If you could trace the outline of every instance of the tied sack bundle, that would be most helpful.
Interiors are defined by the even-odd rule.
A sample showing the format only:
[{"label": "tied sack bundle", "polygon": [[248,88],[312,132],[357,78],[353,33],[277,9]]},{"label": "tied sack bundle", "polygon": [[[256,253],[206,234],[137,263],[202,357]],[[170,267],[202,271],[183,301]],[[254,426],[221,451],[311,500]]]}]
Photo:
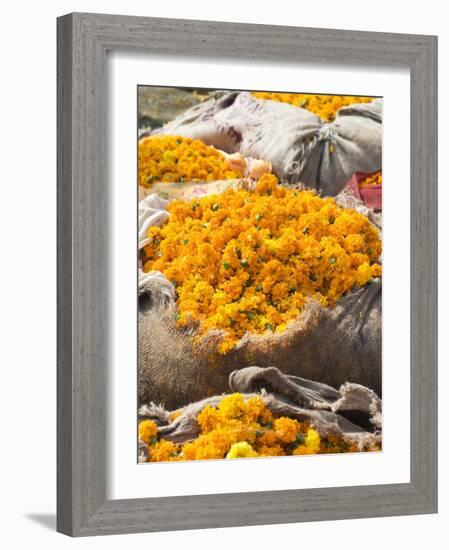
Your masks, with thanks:
[{"label": "tied sack bundle", "polygon": [[353,104],[340,109],[333,122],[324,121],[318,116],[301,107],[276,101],[257,98],[249,92],[231,92],[215,96],[188,110],[161,128],[154,131],[154,135],[159,134],[179,135],[201,140],[229,153],[240,152],[243,156],[270,161],[274,172],[281,180],[291,183],[301,181],[309,188],[316,189],[321,195],[335,196],[342,190],[344,185],[355,172],[372,173],[382,168],[382,102],[379,98],[369,103]]},{"label": "tied sack bundle", "polygon": [[[169,408],[178,407],[227,390],[229,376],[232,371],[256,364],[262,367],[275,366],[285,373],[312,379],[336,387],[346,382],[362,384],[381,394],[381,281],[379,277],[380,233],[368,217],[341,207],[349,198],[344,192],[337,200],[320,198],[309,191],[298,191],[273,184],[274,175],[264,175],[253,191],[227,189],[223,194],[190,201],[166,201],[152,194],[141,203],[141,231],[139,241],[143,253],[139,284],[139,403],[158,402]],[[350,206],[366,214],[371,212],[352,198]]]}]

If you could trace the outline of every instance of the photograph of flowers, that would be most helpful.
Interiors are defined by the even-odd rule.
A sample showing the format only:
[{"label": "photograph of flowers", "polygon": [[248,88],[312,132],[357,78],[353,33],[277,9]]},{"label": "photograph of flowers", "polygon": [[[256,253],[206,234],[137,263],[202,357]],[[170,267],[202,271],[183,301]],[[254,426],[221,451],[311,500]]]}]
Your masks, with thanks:
[{"label": "photograph of flowers", "polygon": [[323,94],[316,90],[296,93],[143,86],[137,86],[138,230],[138,392],[137,435],[138,463],[382,451],[382,98]]}]

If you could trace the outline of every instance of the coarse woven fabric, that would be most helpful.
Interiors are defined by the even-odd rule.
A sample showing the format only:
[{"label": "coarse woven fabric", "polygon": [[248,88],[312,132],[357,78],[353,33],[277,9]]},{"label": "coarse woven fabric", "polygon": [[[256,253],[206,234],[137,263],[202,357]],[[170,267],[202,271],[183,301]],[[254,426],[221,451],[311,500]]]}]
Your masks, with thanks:
[{"label": "coarse woven fabric", "polygon": [[140,295],[138,349],[139,378],[138,383],[139,403],[158,402],[169,408],[178,407],[227,390],[229,374],[234,370],[256,364],[262,367],[277,366],[283,373],[320,381],[336,388],[346,382],[362,384],[381,394],[381,281],[377,279],[343,297],[334,308],[325,308],[313,301],[309,302],[298,319],[290,323],[284,333],[259,335],[247,334],[234,349],[223,355],[217,352],[217,345],[222,335],[219,331],[212,331],[199,341],[192,331],[178,329],[175,319],[175,304],[155,283],[153,289]]},{"label": "coarse woven fabric", "polygon": [[322,196],[336,196],[354,172],[374,172],[382,168],[382,99],[377,99],[370,103],[356,104],[341,108],[332,123],[326,122],[316,115],[300,107],[271,100],[258,99],[248,92],[230,92],[216,95],[200,104],[189,109],[161,128],[155,130],[153,134],[179,135],[201,140],[229,153],[239,152],[245,156],[261,159],[271,162],[274,173],[283,181],[291,183],[301,181],[309,188],[316,189]]},{"label": "coarse woven fabric", "polygon": [[[382,402],[375,392],[361,385],[349,383],[343,384],[338,390],[318,382],[294,376],[287,376],[275,367],[262,368],[258,366],[251,366],[247,368],[231,372],[229,379],[229,391],[241,393],[245,399],[258,394],[273,414],[309,422],[322,436],[337,435],[348,437],[358,442],[361,447],[368,443],[380,442],[382,427]],[[217,407],[224,395],[216,395],[190,404],[177,410],[176,418],[171,421],[171,411],[162,406],[150,403],[141,406],[139,410],[139,420],[152,419],[158,426],[158,436],[179,444],[197,438],[201,431],[196,418],[206,405]]]}]

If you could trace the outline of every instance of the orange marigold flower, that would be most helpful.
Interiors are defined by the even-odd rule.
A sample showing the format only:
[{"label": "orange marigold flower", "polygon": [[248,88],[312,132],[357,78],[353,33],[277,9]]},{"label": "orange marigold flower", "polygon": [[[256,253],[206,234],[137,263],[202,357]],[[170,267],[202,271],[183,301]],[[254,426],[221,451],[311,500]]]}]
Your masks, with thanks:
[{"label": "orange marigold flower", "polygon": [[286,417],[282,417],[274,420],[274,428],[276,435],[281,442],[286,443],[292,443],[296,439],[299,429],[299,424],[297,420]]},{"label": "orange marigold flower", "polygon": [[268,422],[272,422],[273,418],[271,411],[267,408],[262,398],[258,396],[249,398],[246,402],[246,418],[251,421],[258,422],[265,424]]},{"label": "orange marigold flower", "polygon": [[221,416],[220,412],[217,408],[206,405],[198,415],[197,417],[197,421],[202,431],[202,433],[206,433],[212,430],[221,425]]},{"label": "orange marigold flower", "polygon": [[153,462],[168,461],[179,460],[179,449],[177,445],[170,441],[163,439],[150,447],[150,452],[149,461]]},{"label": "orange marigold flower", "polygon": [[258,449],[258,452],[259,456],[263,457],[280,456],[285,456],[287,453],[284,449],[280,444],[269,445],[271,446],[266,445],[262,446]]},{"label": "orange marigold flower", "polygon": [[139,439],[148,445],[149,445],[152,440],[157,436],[157,426],[154,421],[147,419],[149,420],[144,420],[139,423],[138,431],[139,433]]},{"label": "orange marigold flower", "polygon": [[240,393],[234,393],[226,396],[220,401],[218,409],[222,417],[226,419],[237,418],[246,412],[246,404],[243,397]]}]

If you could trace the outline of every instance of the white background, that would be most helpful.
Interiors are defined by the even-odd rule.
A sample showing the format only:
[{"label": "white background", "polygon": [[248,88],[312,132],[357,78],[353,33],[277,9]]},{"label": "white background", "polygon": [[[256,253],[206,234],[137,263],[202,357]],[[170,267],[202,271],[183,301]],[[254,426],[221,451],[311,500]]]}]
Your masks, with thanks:
[{"label": "white background", "polygon": [[[379,0],[374,4],[363,4],[351,0],[341,3],[322,0],[319,4],[286,2],[263,5],[261,1],[193,2],[173,0],[169,3],[85,1],[60,2],[8,4],[2,11],[1,56],[1,188],[0,215],[2,246],[1,294],[2,328],[1,365],[3,374],[1,403],[2,435],[1,470],[2,544],[8,548],[35,547],[64,548],[69,546],[103,548],[144,545],[154,548],[182,545],[183,549],[246,547],[270,548],[279,544],[315,546],[331,545],[335,548],[373,548],[389,547],[398,542],[410,549],[441,545],[437,539],[446,540],[449,513],[447,457],[449,450],[446,433],[448,413],[440,399],[440,514],[431,516],[375,519],[155,534],[71,540],[54,532],[55,494],[55,207],[55,90],[56,16],[73,11],[85,11],[171,17],[414,33],[440,34],[440,98],[448,98],[448,36],[442,4],[432,0],[425,4],[395,3]],[[443,210],[440,217],[441,267],[440,364],[449,364],[444,336],[448,328],[443,313],[449,304],[444,284],[448,263],[444,255],[447,232]],[[442,132],[440,138],[440,156],[443,168],[449,145],[448,132]],[[449,198],[448,185],[440,186],[440,210]],[[449,375],[444,367],[440,373],[440,388],[448,387]],[[447,127],[447,111],[442,100],[440,128]],[[447,174],[441,169],[442,182]]]},{"label": "white background", "polygon": [[[410,277],[403,273],[402,266],[410,264],[409,225],[409,164],[410,152],[409,131],[410,106],[409,101],[410,78],[408,70],[373,69],[302,64],[254,64],[242,60],[238,62],[175,60],[162,57],[115,53],[108,60],[110,98],[108,117],[111,136],[108,142],[108,155],[113,218],[109,225],[112,259],[110,266],[111,280],[109,301],[113,306],[108,394],[108,446],[109,498],[134,498],[155,496],[221,493],[386,483],[407,483],[410,479],[409,431],[403,427],[409,426],[410,389],[409,384],[410,314]],[[331,93],[383,95],[383,174],[386,183],[383,196],[383,343],[382,347],[383,451],[379,453],[311,456],[301,462],[295,457],[238,461],[215,461],[137,465],[135,453],[136,374],[132,366],[137,362],[136,275],[135,217],[136,187],[122,183],[133,182],[137,173],[135,139],[137,131],[135,114],[136,83],[154,84],[157,77],[157,84],[185,86],[194,82],[196,86],[290,90],[310,90]]]}]

